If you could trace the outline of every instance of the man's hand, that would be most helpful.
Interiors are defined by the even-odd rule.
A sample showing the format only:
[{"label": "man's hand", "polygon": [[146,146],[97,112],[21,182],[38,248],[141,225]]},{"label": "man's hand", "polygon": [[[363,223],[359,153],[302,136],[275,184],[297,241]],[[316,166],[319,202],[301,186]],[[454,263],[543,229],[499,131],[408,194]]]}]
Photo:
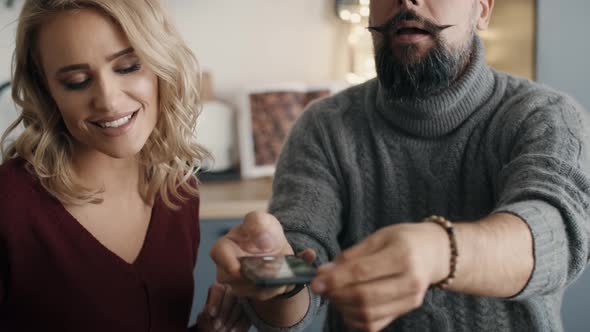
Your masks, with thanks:
[{"label": "man's hand", "polygon": [[368,331],[380,331],[398,317],[420,306],[429,286],[445,278],[449,272],[450,248],[447,235],[441,227],[433,223],[419,223],[417,224],[402,224],[386,227],[373,234],[363,241],[341,253],[333,262],[320,267],[318,275],[312,283],[312,290],[327,298],[341,313],[346,324],[353,328]]},{"label": "man's hand", "polygon": [[265,288],[257,287],[249,280],[243,277],[240,271],[240,264],[238,258],[242,256],[259,255],[293,255],[293,250],[287,241],[281,225],[275,217],[269,214],[257,212],[252,212],[246,216],[243,223],[231,229],[231,231],[216,242],[212,249],[210,254],[217,266],[217,281],[230,286],[234,294],[251,298],[260,301],[268,300],[287,291],[287,287]]}]

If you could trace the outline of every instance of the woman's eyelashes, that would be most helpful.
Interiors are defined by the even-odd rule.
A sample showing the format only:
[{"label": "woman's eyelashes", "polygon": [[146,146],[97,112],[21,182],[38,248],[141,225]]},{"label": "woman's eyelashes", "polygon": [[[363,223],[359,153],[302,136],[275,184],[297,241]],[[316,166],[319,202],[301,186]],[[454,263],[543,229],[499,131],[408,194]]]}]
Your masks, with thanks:
[{"label": "woman's eyelashes", "polygon": [[80,90],[84,88],[89,85],[90,79],[88,78],[83,81],[79,82],[64,82],[62,83],[66,90]]},{"label": "woman's eyelashes", "polygon": [[[80,79],[79,77],[74,79],[70,81],[62,81],[62,84],[66,90],[81,90],[87,87],[92,81],[92,77],[88,75],[84,78]],[[120,74],[125,75],[135,72],[141,69],[141,65],[138,61],[137,63],[114,70],[115,72]]]},{"label": "woman's eyelashes", "polygon": [[121,69],[116,70],[116,72],[123,74],[128,74],[139,70],[141,67],[140,63],[136,63],[134,64]]}]

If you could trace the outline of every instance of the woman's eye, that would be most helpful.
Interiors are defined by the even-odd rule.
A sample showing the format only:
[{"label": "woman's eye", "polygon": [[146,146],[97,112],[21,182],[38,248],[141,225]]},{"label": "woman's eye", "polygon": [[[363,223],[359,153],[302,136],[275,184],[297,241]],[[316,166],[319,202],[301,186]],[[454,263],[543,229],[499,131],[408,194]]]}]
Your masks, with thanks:
[{"label": "woman's eye", "polygon": [[86,80],[79,82],[65,82],[63,83],[64,87],[68,90],[80,90],[86,87],[90,83],[90,79],[86,79]]},{"label": "woman's eye", "polygon": [[137,63],[130,66],[120,69],[116,70],[118,73],[125,74],[131,73],[137,71],[141,68],[141,64]]}]

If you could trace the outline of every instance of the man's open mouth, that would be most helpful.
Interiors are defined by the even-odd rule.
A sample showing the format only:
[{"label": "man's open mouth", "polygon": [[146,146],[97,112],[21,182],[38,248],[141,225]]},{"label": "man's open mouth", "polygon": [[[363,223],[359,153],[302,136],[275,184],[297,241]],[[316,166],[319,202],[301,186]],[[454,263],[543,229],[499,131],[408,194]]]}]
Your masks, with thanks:
[{"label": "man's open mouth", "polygon": [[414,27],[404,27],[397,29],[395,32],[396,35],[404,35],[423,34],[431,34],[429,31]]}]

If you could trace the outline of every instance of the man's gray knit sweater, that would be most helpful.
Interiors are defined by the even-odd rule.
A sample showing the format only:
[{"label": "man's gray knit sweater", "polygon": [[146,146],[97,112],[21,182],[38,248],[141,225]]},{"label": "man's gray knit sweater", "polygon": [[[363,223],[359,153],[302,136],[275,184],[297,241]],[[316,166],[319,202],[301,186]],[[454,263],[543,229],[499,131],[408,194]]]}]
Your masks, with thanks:
[{"label": "man's gray knit sweater", "polygon": [[[416,222],[434,214],[458,221],[474,221],[494,212],[508,212],[520,217],[529,225],[534,241],[534,271],[527,285],[519,294],[509,299],[480,297],[438,289],[429,289],[421,307],[395,320],[385,331],[561,331],[560,307],[564,288],[581,274],[589,260],[590,234],[590,172],[588,122],[585,112],[571,99],[546,87],[493,70],[485,64],[483,46],[477,37],[472,62],[463,76],[447,91],[427,99],[399,102],[387,101],[376,79],[311,105],[294,126],[284,147],[275,176],[270,211],[282,224],[290,242],[297,251],[310,246],[317,251],[321,263],[329,261],[341,251],[359,242],[378,229],[401,222]],[[315,317],[321,301],[314,295],[307,315],[301,323],[288,329],[274,329],[252,316],[260,330],[299,331]],[[330,307],[325,331],[347,331],[338,312]]]}]

